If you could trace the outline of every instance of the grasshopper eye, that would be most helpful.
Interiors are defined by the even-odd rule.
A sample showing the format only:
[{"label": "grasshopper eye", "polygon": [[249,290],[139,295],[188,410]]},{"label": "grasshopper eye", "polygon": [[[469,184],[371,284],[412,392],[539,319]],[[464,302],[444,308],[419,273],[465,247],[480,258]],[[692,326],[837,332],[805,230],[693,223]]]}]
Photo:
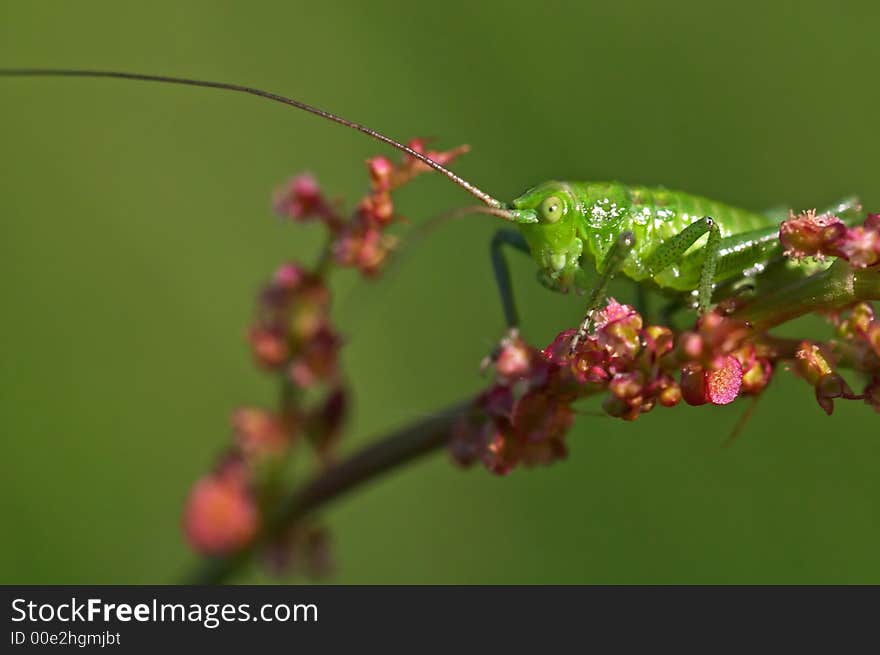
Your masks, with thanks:
[{"label": "grasshopper eye", "polygon": [[541,203],[540,210],[542,221],[550,223],[554,223],[560,219],[564,213],[565,209],[563,202],[556,196],[550,196]]}]

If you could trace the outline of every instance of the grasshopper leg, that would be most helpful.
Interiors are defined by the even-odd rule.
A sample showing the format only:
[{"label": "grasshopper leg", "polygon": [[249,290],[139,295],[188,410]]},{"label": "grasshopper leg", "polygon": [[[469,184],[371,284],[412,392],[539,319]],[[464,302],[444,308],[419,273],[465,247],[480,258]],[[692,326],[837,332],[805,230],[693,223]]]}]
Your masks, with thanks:
[{"label": "grasshopper leg", "polygon": [[700,313],[705,313],[710,306],[713,287],[719,256],[721,236],[720,229],[712,217],[703,217],[660,245],[648,258],[645,263],[646,268],[652,276],[661,272],[673,265],[682,263],[685,253],[699,238],[708,233],[708,239],[702,251],[705,255],[701,264],[698,291],[698,306]]},{"label": "grasshopper leg", "polygon": [[704,220],[710,221],[709,234],[705,247],[706,255],[701,272],[698,290],[698,312],[702,314],[706,313],[710,308],[716,270],[719,257],[721,235],[719,227],[715,221],[708,217]]},{"label": "grasshopper leg", "polygon": [[718,230],[715,221],[710,217],[705,217],[690,224],[680,232],[660,244],[646,260],[644,264],[649,274],[653,276],[665,270],[671,266],[680,263],[685,252],[702,236],[713,229]]},{"label": "grasshopper leg", "polygon": [[506,323],[509,331],[517,329],[519,324],[519,319],[512,287],[509,266],[502,247],[507,246],[529,255],[529,248],[524,238],[518,231],[511,229],[500,229],[493,235],[490,245],[490,253],[494,275],[501,300]]},{"label": "grasshopper leg", "polygon": [[613,277],[620,271],[626,259],[635,246],[635,235],[630,231],[625,231],[619,235],[603,262],[599,277],[588,298],[587,312],[584,318],[571,342],[570,350],[573,354],[581,340],[591,331],[593,325],[595,313],[605,296],[608,285]]}]

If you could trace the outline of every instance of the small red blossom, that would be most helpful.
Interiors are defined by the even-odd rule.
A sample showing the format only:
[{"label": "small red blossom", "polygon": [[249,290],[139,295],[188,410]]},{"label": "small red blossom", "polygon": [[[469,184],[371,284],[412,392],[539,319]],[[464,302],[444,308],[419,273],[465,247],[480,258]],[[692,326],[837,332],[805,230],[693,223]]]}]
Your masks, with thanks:
[{"label": "small red blossom", "polygon": [[502,341],[494,358],[494,363],[497,374],[502,381],[510,382],[527,375],[531,367],[535,354],[533,349],[527,345],[523,339],[517,334],[507,335]]},{"label": "small red blossom", "polygon": [[670,377],[666,376],[661,384],[658,399],[661,405],[665,407],[672,407],[680,403],[683,398],[683,393],[680,385],[676,384],[674,380]]},{"label": "small red blossom", "polygon": [[289,379],[300,388],[310,388],[321,382],[332,381],[335,377],[337,372],[338,352],[341,342],[338,336],[327,327],[320,330],[307,341],[289,364]]},{"label": "small red blossom", "polygon": [[736,357],[728,355],[719,358],[712,369],[706,372],[706,389],[709,402],[715,405],[725,405],[734,401],[739,393],[742,384],[743,374],[742,365]]},{"label": "small red blossom", "polygon": [[678,338],[678,346],[680,350],[680,355],[683,359],[690,360],[697,360],[702,358],[704,353],[704,343],[702,337],[698,334],[694,332],[685,332]]},{"label": "small red blossom", "polygon": [[[442,165],[450,164],[457,157],[468,152],[470,148],[466,145],[462,145],[448,151],[427,150],[427,144],[428,140],[423,138],[417,138],[411,140],[407,145],[413,150]],[[407,164],[411,169],[413,175],[422,172],[429,172],[431,169],[428,165],[421,161],[411,157],[407,157]]]},{"label": "small red blossom", "polygon": [[826,356],[822,352],[818,345],[804,341],[796,353],[798,370],[807,381],[814,386],[818,384],[821,379],[833,373],[833,370]]},{"label": "small red blossom", "polygon": [[809,210],[797,215],[791,212],[788,220],[781,222],[779,237],[785,249],[785,254],[795,258],[801,258],[811,256],[822,256],[834,252],[841,242],[846,232],[846,225],[836,217],[827,214],[817,215],[815,210]]},{"label": "small red blossom", "polygon": [[373,189],[376,191],[390,191],[392,178],[395,168],[391,161],[386,157],[382,156],[378,156],[367,160],[367,165]]},{"label": "small red blossom", "polygon": [[859,399],[863,397],[855,395],[845,380],[837,373],[832,364],[832,360],[818,345],[803,341],[796,354],[798,371],[803,378],[814,387],[817,402],[826,414],[831,415],[834,407],[833,402],[837,398],[850,399]]},{"label": "small red blossom", "polygon": [[365,277],[374,277],[379,274],[389,255],[395,246],[397,241],[395,237],[385,234],[379,226],[372,225],[368,222],[363,221],[348,226],[334,243],[333,252],[336,263],[344,267],[357,268]]},{"label": "small red blossom", "polygon": [[650,353],[653,361],[657,360],[673,350],[674,346],[675,338],[671,329],[663,326],[656,326],[652,325],[645,328],[643,335],[645,342],[645,346]]},{"label": "small red blossom", "polygon": [[395,208],[390,191],[384,190],[375,192],[371,195],[364,197],[358,205],[357,221],[362,224],[361,229],[365,231],[371,228],[377,228],[384,229],[395,217],[394,210]]},{"label": "small red blossom", "polygon": [[595,322],[595,333],[599,345],[607,351],[618,357],[628,359],[634,357],[641,347],[641,336],[640,331],[643,326],[642,318],[630,305],[623,305],[611,298],[604,309],[598,312]]},{"label": "small red blossom", "polygon": [[238,409],[232,414],[231,421],[238,445],[242,452],[249,454],[261,454],[276,455],[285,451],[290,444],[291,426],[269,411],[257,408],[244,407]]},{"label": "small red blossom", "polygon": [[322,331],[327,329],[330,321],[329,315],[330,309],[330,292],[323,283],[314,282],[301,290],[286,309],[289,334],[294,343],[301,347],[317,337]]},{"label": "small red blossom", "polygon": [[863,268],[875,265],[880,259],[880,229],[857,226],[847,230],[846,235],[838,247],[841,256],[849,261],[854,267]]},{"label": "small red blossom", "polygon": [[681,369],[681,379],[680,381],[682,396],[687,404],[693,406],[698,406],[706,404],[709,400],[709,396],[706,383],[707,379],[706,372],[700,364],[696,363],[687,363]]},{"label": "small red blossom", "polygon": [[747,340],[754,335],[752,329],[745,322],[723,315],[715,310],[705,314],[698,319],[696,329],[701,341],[703,349],[701,355],[708,365],[716,355],[728,354],[733,352]]},{"label": "small red blossom", "polygon": [[511,419],[511,423],[519,439],[525,443],[538,443],[544,441],[561,441],[573,421],[573,415],[569,404],[542,391],[532,391],[519,398],[514,404]]},{"label": "small red blossom", "polygon": [[571,400],[552,393],[543,360],[537,350],[530,349],[525,359],[533,365],[525,369],[518,367],[519,375],[508,370],[508,378],[495,384],[476,398],[471,412],[463,416],[458,422],[451,436],[450,449],[453,457],[459,464],[467,466],[478,460],[489,470],[497,474],[506,474],[521,463],[528,465],[543,464],[565,456],[564,438],[573,420],[573,413],[570,406]]},{"label": "small red blossom", "polygon": [[219,556],[235,551],[249,542],[255,535],[259,525],[259,513],[251,493],[238,476],[226,474],[210,474],[197,481],[191,490],[183,513],[183,528],[190,546],[198,552],[207,555]]},{"label": "small red blossom", "polygon": [[277,269],[273,277],[274,286],[289,291],[293,291],[299,288],[306,280],[309,277],[307,272],[299,264],[291,262],[283,264]]},{"label": "small red blossom", "polygon": [[300,175],[293,178],[276,192],[273,201],[273,208],[279,216],[300,222],[316,219],[322,219],[329,225],[335,226],[340,220],[336,212],[324,196],[316,180],[310,175]]},{"label": "small red blossom", "polygon": [[286,337],[282,328],[270,326],[256,325],[250,328],[248,338],[255,360],[260,367],[267,369],[276,369],[285,363],[289,355],[289,349]]},{"label": "small red blossom", "polygon": [[859,303],[847,310],[831,313],[830,318],[836,329],[836,335],[841,338],[848,339],[866,337],[872,328],[876,324],[874,308],[868,303]]},{"label": "small red blossom", "polygon": [[749,343],[734,351],[733,355],[740,361],[742,372],[740,395],[758,395],[768,386],[774,371],[773,365],[767,357],[759,357],[754,344]]},{"label": "small red blossom", "polygon": [[834,256],[845,259],[855,268],[863,268],[873,266],[880,261],[880,221],[877,214],[869,214],[862,226],[847,227],[839,218],[829,215],[817,215],[813,209],[798,215],[792,213],[789,219],[781,224],[779,237],[785,249],[785,254],[794,258]]}]

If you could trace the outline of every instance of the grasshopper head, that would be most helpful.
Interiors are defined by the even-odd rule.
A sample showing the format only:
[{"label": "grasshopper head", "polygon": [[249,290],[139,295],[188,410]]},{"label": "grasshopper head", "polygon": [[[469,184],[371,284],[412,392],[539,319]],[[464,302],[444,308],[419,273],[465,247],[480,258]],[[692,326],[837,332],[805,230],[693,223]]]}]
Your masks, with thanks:
[{"label": "grasshopper head", "polygon": [[543,281],[553,287],[564,291],[575,285],[575,279],[580,271],[580,260],[583,250],[583,245],[578,233],[580,215],[575,198],[568,184],[564,182],[551,181],[530,189],[513,201],[513,210],[533,212],[538,220],[528,223],[520,223],[518,227],[529,245],[533,257],[540,268]]}]

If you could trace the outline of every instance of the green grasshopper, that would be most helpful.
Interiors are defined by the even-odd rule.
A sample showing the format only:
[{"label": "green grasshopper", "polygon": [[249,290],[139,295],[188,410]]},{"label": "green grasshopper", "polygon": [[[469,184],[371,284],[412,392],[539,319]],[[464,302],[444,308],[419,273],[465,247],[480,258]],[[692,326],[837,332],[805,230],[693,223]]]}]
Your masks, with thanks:
[{"label": "green grasshopper", "polygon": [[[504,250],[507,246],[531,255],[538,267],[538,280],[555,291],[587,293],[587,313],[571,344],[572,349],[590,332],[592,316],[605,299],[609,282],[620,273],[643,287],[650,286],[680,299],[695,295],[698,312],[708,312],[716,285],[728,287],[757,275],[782,256],[778,235],[780,218],[752,212],[679,191],[604,183],[549,181],[528,190],[510,203],[503,203],[428,157],[370,128],[309,105],[295,99],[240,85],[171,77],[108,71],[41,69],[0,69],[0,76],[48,76],[114,78],[205,87],[246,93],[292,106],[363,133],[416,158],[454,182],[484,204],[469,211],[489,214],[515,224],[518,229],[500,229],[491,240],[491,258],[508,328],[515,331],[519,322]],[[860,205],[856,199],[845,200],[829,209],[847,223],[858,220]],[[595,268],[599,277],[586,275],[589,265]]]}]

